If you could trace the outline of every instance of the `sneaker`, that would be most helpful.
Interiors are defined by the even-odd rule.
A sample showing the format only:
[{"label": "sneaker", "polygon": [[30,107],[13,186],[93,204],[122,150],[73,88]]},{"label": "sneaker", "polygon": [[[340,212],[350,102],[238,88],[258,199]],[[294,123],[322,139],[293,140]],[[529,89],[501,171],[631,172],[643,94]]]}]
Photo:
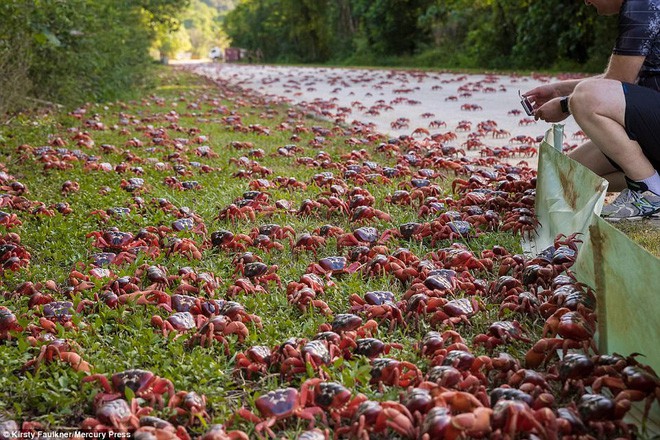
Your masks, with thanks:
[{"label": "sneaker", "polygon": [[648,217],[660,212],[660,196],[650,191],[640,192],[625,188],[613,202],[602,209],[601,216],[606,220],[613,222],[623,220],[635,220]]}]

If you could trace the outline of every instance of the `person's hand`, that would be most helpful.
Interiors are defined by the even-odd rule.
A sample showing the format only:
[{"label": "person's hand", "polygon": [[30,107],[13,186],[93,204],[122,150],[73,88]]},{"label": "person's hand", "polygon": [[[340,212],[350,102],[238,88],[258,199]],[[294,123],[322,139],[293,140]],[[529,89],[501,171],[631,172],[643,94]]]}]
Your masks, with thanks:
[{"label": "person's hand", "polygon": [[522,96],[528,98],[532,104],[535,111],[545,104],[551,100],[560,96],[558,88],[555,84],[548,84],[546,85],[542,85],[526,92],[522,94]]},{"label": "person's hand", "polygon": [[550,100],[535,110],[534,116],[536,120],[540,119],[546,122],[553,123],[562,121],[570,115],[562,111],[560,102],[562,98],[558,97]]}]

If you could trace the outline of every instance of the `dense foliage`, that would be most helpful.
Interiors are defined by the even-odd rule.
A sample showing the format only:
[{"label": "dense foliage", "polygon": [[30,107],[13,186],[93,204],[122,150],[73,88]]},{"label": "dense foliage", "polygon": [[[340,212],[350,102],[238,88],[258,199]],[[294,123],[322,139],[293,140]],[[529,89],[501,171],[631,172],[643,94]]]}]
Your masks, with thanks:
[{"label": "dense foliage", "polygon": [[188,1],[168,0],[151,0],[129,1],[103,0],[93,1],[83,0],[54,1],[50,0],[5,0],[0,6],[0,112],[25,107],[25,97],[65,104],[89,100],[106,100],[118,98],[121,93],[144,81],[146,71],[151,61],[148,51],[158,29],[175,27],[178,22],[175,18]]},{"label": "dense foliage", "polygon": [[599,18],[593,9],[580,2],[511,0],[243,0],[227,15],[225,29],[236,45],[251,50],[261,49],[267,61],[332,62],[381,65],[399,63],[436,67],[464,67],[533,69],[565,68],[601,70],[611,49],[616,29],[614,18]]},{"label": "dense foliage", "polygon": [[182,25],[175,29],[167,28],[160,28],[157,38],[153,45],[154,49],[158,51],[161,58],[167,58],[187,55],[193,58],[206,58],[212,47],[229,47],[229,41],[222,27],[222,23],[227,12],[235,7],[236,0],[189,0],[189,5],[181,10],[177,16]]}]

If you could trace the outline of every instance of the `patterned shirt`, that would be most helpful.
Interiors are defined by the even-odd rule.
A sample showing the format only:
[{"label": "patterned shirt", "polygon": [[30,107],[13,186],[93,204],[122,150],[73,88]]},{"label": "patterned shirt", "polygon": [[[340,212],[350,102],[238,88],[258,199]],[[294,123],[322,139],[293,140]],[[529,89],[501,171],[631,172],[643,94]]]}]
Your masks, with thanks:
[{"label": "patterned shirt", "polygon": [[649,76],[660,75],[660,0],[624,0],[619,15],[619,34],[612,53],[619,55],[646,56],[645,60],[640,71],[640,79]]}]

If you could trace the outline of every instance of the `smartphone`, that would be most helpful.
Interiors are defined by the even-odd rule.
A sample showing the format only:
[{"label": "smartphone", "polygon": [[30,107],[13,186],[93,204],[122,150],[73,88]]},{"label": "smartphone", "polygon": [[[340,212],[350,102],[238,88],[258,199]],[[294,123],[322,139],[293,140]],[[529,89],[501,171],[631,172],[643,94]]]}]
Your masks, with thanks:
[{"label": "smartphone", "polygon": [[519,89],[518,93],[521,100],[521,104],[523,108],[528,116],[533,116],[534,112],[533,106],[527,97],[523,97]]}]

